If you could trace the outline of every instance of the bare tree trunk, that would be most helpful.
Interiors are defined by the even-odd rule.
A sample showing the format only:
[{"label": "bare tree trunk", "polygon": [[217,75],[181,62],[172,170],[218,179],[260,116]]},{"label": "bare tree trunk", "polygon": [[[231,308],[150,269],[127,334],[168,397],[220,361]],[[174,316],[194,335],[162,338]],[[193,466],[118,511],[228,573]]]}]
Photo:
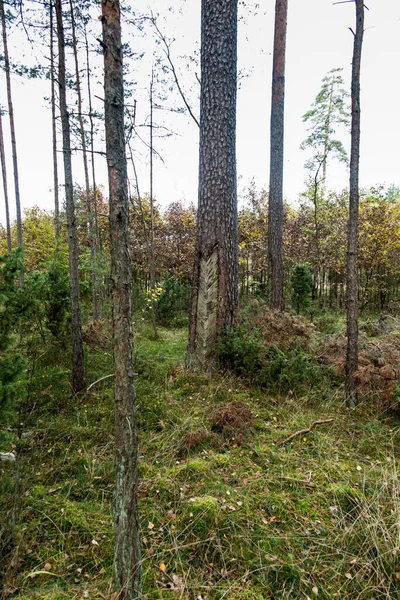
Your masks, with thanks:
[{"label": "bare tree trunk", "polygon": [[4,198],[5,202],[6,220],[6,226],[7,244],[8,252],[11,253],[12,249],[10,220],[8,191],[7,176],[6,162],[4,144],[4,139],[2,121],[2,110],[0,105],[0,153],[2,173],[3,185]]},{"label": "bare tree trunk", "polygon": [[72,163],[70,136],[70,127],[66,96],[65,48],[64,31],[61,0],[55,0],[58,41],[58,58],[59,62],[58,75],[60,110],[62,126],[66,209],[68,241],[70,277],[71,315],[72,341],[72,388],[75,393],[82,391],[85,386],[84,361],[80,304],[79,276],[78,263],[78,251],[73,190]]},{"label": "bare tree trunk", "polygon": [[56,244],[58,249],[60,233],[59,193],[58,166],[57,145],[56,112],[55,76],[54,57],[54,34],[53,11],[54,5],[51,1],[49,6],[50,16],[50,68],[51,90],[52,129],[53,162],[54,200],[55,218]]},{"label": "bare tree trunk", "polygon": [[348,231],[347,270],[347,344],[346,367],[345,398],[347,406],[354,406],[357,401],[357,385],[354,375],[358,367],[358,298],[357,265],[358,223],[359,201],[359,165],[360,143],[360,73],[362,46],[364,29],[364,5],[363,0],[356,0],[356,32],[354,38],[351,93],[352,99],[351,143],[350,172],[349,216]]},{"label": "bare tree trunk", "polygon": [[94,130],[93,109],[92,102],[91,79],[89,48],[86,27],[85,25],[85,41],[86,55],[87,77],[88,100],[89,104],[90,137],[90,150],[91,156],[92,178],[93,200],[93,206],[94,228],[97,249],[101,252],[102,248],[98,225],[97,204],[97,191],[96,178],[95,163],[94,140]]},{"label": "bare tree trunk", "polygon": [[84,170],[86,199],[89,230],[89,238],[91,261],[91,276],[92,298],[92,314],[94,321],[98,318],[97,295],[96,266],[96,251],[94,230],[93,215],[90,189],[89,176],[85,130],[83,118],[82,100],[79,65],[76,32],[75,20],[73,4],[72,0],[69,0],[70,8],[73,46],[75,67],[76,87],[77,87],[78,107],[78,116],[81,139]]},{"label": "bare tree trunk", "polygon": [[273,67],[270,146],[270,177],[268,219],[268,261],[270,270],[271,284],[269,303],[270,307],[282,311],[284,306],[283,291],[283,282],[284,278],[283,267],[283,175],[284,153],[284,104],[285,82],[285,63],[287,20],[288,0],[276,0],[275,15],[275,25]]},{"label": "bare tree trunk", "polygon": [[106,144],[109,182],[111,261],[113,312],[113,338],[115,381],[116,480],[114,525],[115,535],[114,566],[118,597],[122,600],[138,600],[142,598],[141,561],[139,538],[137,451],[138,453],[136,402],[134,387],[133,344],[131,294],[132,287],[129,240],[129,222],[128,187],[124,129],[124,106],[122,52],[119,0],[102,0],[102,15],[103,29]]},{"label": "bare tree trunk", "polygon": [[6,21],[4,9],[4,0],[0,0],[0,12],[2,27],[2,32],[4,56],[4,65],[6,77],[8,108],[10,124],[10,128],[12,151],[14,177],[14,181],[16,208],[17,231],[18,241],[18,245],[20,248],[23,244],[21,208],[19,184],[17,150],[14,115],[12,100],[10,66],[8,50]]},{"label": "bare tree trunk", "polygon": [[202,0],[201,27],[201,75],[200,130],[199,195],[196,244],[189,330],[188,361],[197,368],[205,369],[212,367],[216,342],[223,329],[233,325],[238,299],[238,236],[236,158],[236,99],[237,77],[237,0],[226,0],[220,3],[213,0]]},{"label": "bare tree trunk", "polygon": [[150,88],[150,219],[151,217],[150,226],[150,259],[149,263],[150,271],[150,281],[151,303],[150,307],[153,330],[156,339],[158,335],[156,324],[154,300],[155,301],[155,241],[154,232],[154,209],[153,186],[153,96],[154,74],[154,64],[152,70]]}]

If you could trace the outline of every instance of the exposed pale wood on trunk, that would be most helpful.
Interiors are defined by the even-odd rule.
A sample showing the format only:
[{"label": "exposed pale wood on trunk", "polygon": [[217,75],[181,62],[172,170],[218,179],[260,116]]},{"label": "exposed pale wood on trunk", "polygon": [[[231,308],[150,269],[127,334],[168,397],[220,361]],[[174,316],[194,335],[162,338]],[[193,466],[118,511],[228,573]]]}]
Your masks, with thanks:
[{"label": "exposed pale wood on trunk", "polygon": [[[200,131],[199,195],[195,258],[189,330],[188,362],[197,368],[206,369],[212,366],[217,337],[224,329],[232,326],[238,299],[238,239],[236,173],[236,107],[237,65],[237,0],[227,0],[221,3],[214,0],[202,0]],[[210,258],[212,264],[217,261],[218,284],[208,275]],[[214,297],[217,293],[217,301],[203,302],[202,298]],[[216,323],[216,328],[206,325]]]}]

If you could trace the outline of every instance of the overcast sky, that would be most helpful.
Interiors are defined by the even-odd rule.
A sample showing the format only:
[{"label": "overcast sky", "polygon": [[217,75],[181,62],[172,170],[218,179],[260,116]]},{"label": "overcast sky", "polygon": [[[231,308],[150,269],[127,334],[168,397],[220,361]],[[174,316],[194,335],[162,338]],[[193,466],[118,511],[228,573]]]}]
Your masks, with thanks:
[{"label": "overcast sky", "polygon": [[[284,196],[294,203],[304,188],[306,154],[298,148],[308,133],[301,117],[310,107],[320,88],[322,79],[330,69],[341,67],[349,92],[353,36],[348,27],[355,27],[355,4],[349,3],[336,5],[330,0],[289,0],[286,83],[285,149]],[[367,5],[361,79],[361,146],[360,185],[365,188],[379,183],[400,185],[400,109],[400,4],[399,0],[368,0]],[[253,178],[259,187],[267,187],[269,176],[269,129],[274,13],[275,0],[259,1],[263,8],[239,21],[239,68],[246,76],[241,81],[238,97],[237,130],[237,150],[239,189],[243,191]],[[49,82],[37,81],[22,82],[14,78],[13,85],[22,203],[23,208],[36,205],[50,210],[53,204],[50,109],[43,96],[49,95]],[[155,160],[155,193],[157,201],[164,206],[175,199],[188,203],[197,201],[198,147],[198,131],[190,117],[160,111],[156,118],[177,133],[167,138],[157,140],[156,147],[165,161]],[[200,26],[200,0],[186,0],[172,11],[166,9],[166,0],[154,0],[151,4],[152,12],[160,14],[159,23],[166,35],[175,38],[171,51],[194,111],[198,111],[198,91],[195,86],[195,66],[186,58],[199,50]],[[138,103],[137,122],[145,122],[148,115],[148,86],[154,43],[152,36],[138,37],[134,30],[125,24],[123,34],[135,51],[145,50],[148,56],[131,67],[137,80],[134,95]],[[148,153],[145,147],[136,141],[137,163],[142,194],[148,190]],[[345,167],[333,163],[328,168],[328,187],[342,189],[348,185],[348,174]],[[22,59],[21,42],[18,32],[14,32],[14,43],[11,47],[12,59]],[[107,186],[105,160],[97,159],[98,181]],[[14,216],[11,155],[7,150],[10,199]],[[78,183],[83,184],[81,159],[77,156],[74,160],[74,175]],[[5,84],[4,79],[0,94],[1,105],[6,103]],[[145,8],[148,3],[143,0],[135,0],[135,8]],[[100,21],[94,23],[94,35],[101,36]],[[349,136],[343,132],[342,141],[349,150]],[[0,201],[0,216],[4,223],[4,202]],[[8,129],[8,120],[3,118],[4,129]],[[148,136],[145,127],[140,135]]]}]

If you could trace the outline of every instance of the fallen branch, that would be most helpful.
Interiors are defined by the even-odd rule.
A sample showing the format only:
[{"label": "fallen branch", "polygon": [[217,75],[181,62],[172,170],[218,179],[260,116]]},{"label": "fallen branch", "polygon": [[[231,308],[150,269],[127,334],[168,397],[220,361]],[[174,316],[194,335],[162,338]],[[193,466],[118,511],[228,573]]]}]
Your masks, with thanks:
[{"label": "fallen branch", "polygon": [[332,422],[335,419],[326,419],[328,420],[324,420],[314,421],[309,428],[303,429],[295,432],[288,437],[281,441],[277,441],[276,444],[278,445],[282,445],[295,438],[296,437],[310,432],[315,426]]},{"label": "fallen branch", "polygon": [[100,382],[104,380],[109,378],[114,377],[114,373],[107,375],[102,377],[94,382],[88,386],[86,391],[88,392],[91,388]]}]

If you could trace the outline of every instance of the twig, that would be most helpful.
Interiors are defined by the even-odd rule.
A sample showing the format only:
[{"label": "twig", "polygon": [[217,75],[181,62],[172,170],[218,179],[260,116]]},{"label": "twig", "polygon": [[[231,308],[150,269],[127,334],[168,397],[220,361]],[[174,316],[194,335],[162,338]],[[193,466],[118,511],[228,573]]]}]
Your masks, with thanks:
[{"label": "twig", "polygon": [[281,441],[277,441],[276,444],[278,445],[282,445],[286,443],[296,437],[310,432],[315,426],[323,424],[332,422],[334,419],[326,419],[328,420],[324,420],[314,421],[309,428],[303,429],[298,431]]},{"label": "twig", "polygon": [[155,565],[155,568],[159,570],[166,578],[171,583],[174,585],[175,585],[174,579],[165,571],[157,565]]},{"label": "twig", "polygon": [[114,376],[114,373],[107,375],[102,377],[91,384],[88,387],[86,391],[88,392],[93,386],[102,381],[106,379],[110,378]]}]

